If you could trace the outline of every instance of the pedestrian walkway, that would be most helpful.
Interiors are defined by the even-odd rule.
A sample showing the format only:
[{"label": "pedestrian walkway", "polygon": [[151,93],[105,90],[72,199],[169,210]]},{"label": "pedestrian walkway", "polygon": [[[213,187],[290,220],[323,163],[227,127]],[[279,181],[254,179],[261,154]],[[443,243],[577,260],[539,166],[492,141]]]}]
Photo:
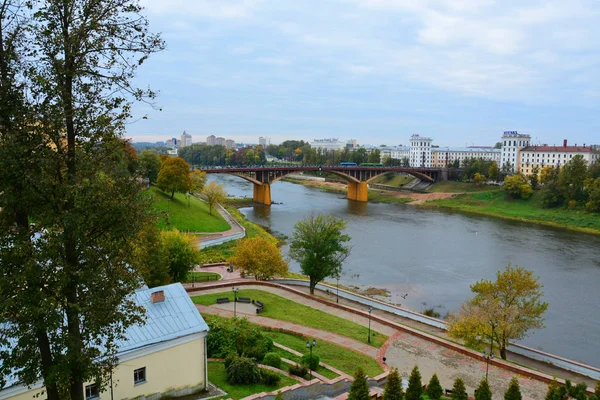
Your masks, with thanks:
[{"label": "pedestrian walkway", "polygon": [[197,236],[197,240],[199,244],[205,241],[237,235],[246,232],[239,222],[228,213],[223,206],[219,205],[216,208],[219,213],[225,220],[230,226],[229,230],[221,232],[191,232]]}]

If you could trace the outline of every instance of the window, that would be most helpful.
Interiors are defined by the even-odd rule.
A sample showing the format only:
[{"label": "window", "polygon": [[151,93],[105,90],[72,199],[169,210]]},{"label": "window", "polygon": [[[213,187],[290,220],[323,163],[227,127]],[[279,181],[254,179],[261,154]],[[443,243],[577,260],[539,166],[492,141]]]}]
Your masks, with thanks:
[{"label": "window", "polygon": [[97,385],[95,384],[91,384],[93,385],[87,385],[85,388],[85,396],[86,400],[94,399],[98,399],[99,397],[99,389]]},{"label": "window", "polygon": [[134,384],[138,384],[145,383],[146,381],[146,367],[145,367],[138,369],[134,370]]}]

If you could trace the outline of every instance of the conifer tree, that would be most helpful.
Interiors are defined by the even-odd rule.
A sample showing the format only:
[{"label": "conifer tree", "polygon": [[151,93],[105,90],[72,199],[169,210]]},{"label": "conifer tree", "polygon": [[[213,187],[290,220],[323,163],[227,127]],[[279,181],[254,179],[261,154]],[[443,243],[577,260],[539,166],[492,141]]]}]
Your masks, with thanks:
[{"label": "conifer tree", "polygon": [[417,365],[415,365],[410,375],[409,380],[408,387],[406,391],[406,400],[420,400],[421,395],[423,394],[423,390],[421,380],[421,375]]},{"label": "conifer tree", "polygon": [[567,391],[566,387],[560,384],[555,380],[549,385],[549,387],[547,393],[545,397],[545,400],[563,400],[565,397],[566,399]]},{"label": "conifer tree", "polygon": [[384,393],[383,400],[401,400],[403,397],[401,378],[398,372],[397,368],[393,368],[391,372],[388,375]]},{"label": "conifer tree", "polygon": [[354,380],[351,385],[348,400],[369,400],[369,389],[367,381],[367,377],[361,367],[359,367],[354,376]]},{"label": "conifer tree", "polygon": [[452,391],[451,399],[454,400],[467,400],[468,398],[468,394],[467,394],[465,385],[463,380],[460,377],[455,379]]},{"label": "conifer tree", "polygon": [[492,395],[490,387],[487,379],[483,378],[475,392],[475,400],[490,400],[492,399]]},{"label": "conifer tree", "polygon": [[443,390],[439,380],[437,376],[437,374],[433,374],[426,389],[426,393],[428,397],[432,400],[439,400],[443,393]]},{"label": "conifer tree", "polygon": [[522,396],[520,390],[520,386],[517,378],[513,377],[510,382],[507,390],[504,395],[504,399],[507,400],[522,400]]}]

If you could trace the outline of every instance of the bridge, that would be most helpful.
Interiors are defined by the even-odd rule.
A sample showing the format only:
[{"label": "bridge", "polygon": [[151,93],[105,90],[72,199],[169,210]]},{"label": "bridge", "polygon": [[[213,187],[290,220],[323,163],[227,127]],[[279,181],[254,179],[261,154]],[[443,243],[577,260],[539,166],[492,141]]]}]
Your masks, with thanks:
[{"label": "bridge", "polygon": [[262,166],[240,167],[235,166],[215,167],[204,166],[197,168],[209,174],[228,174],[237,176],[253,183],[254,187],[253,198],[255,202],[271,206],[271,194],[270,185],[290,174],[302,172],[311,172],[320,171],[335,174],[348,182],[348,193],[347,198],[351,200],[366,202],[368,198],[367,184],[383,174],[390,173],[406,173],[425,181],[432,182],[440,180],[447,180],[447,168],[401,167],[346,166],[338,165],[334,166],[286,165],[282,166]]}]

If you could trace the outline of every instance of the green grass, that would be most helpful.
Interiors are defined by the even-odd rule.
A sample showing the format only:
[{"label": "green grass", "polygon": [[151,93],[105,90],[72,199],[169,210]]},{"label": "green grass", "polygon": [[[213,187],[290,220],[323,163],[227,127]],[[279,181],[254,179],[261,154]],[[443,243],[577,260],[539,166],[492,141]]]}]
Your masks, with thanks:
[{"label": "green grass", "polygon": [[226,392],[227,394],[226,398],[231,398],[235,400],[239,399],[258,393],[265,392],[269,392],[298,383],[297,381],[284,375],[281,375],[281,379],[277,385],[273,386],[268,386],[262,383],[249,385],[232,385],[227,382],[227,375],[224,363],[222,362],[216,362],[208,361],[208,380]]},{"label": "green grass", "polygon": [[[282,349],[275,346],[272,352],[277,353],[281,357],[295,362],[300,364],[301,357]],[[319,374],[324,376],[329,379],[333,379],[338,377],[339,375],[334,372],[327,369],[321,366],[314,372],[320,373]],[[282,361],[281,365],[281,369],[289,372],[289,368],[290,364],[288,364]],[[266,336],[274,332],[265,332]],[[326,361],[320,360],[324,363]]]},{"label": "green grass", "polygon": [[[313,349],[313,353],[319,356],[321,361],[350,375],[354,374],[358,366],[362,367],[366,374],[372,377],[381,374],[383,370],[376,360],[364,355],[342,347],[323,341],[317,341],[317,346]],[[295,335],[279,332],[272,331],[263,333],[274,341],[304,354],[307,351],[306,346],[306,339]]]},{"label": "green grass", "polygon": [[[238,294],[238,297],[248,297],[252,299],[258,299],[266,305],[261,315],[262,316],[307,326],[331,332],[357,340],[367,344],[368,332],[368,328],[353,322],[295,302],[265,291],[250,289],[241,289]],[[194,303],[206,305],[211,305],[216,303],[216,299],[223,296],[223,292],[191,297]],[[381,347],[388,337],[371,329],[371,344],[377,348]],[[233,301],[230,290],[224,290]]]},{"label": "green grass", "polygon": [[466,193],[479,192],[498,191],[502,190],[500,186],[494,186],[486,185],[478,186],[474,183],[453,181],[442,181],[434,183],[429,189],[429,192],[442,193]]},{"label": "green grass", "polygon": [[[226,222],[216,210],[213,210],[213,215],[210,215],[208,205],[200,200],[192,196],[187,196],[177,192],[172,200],[170,200],[170,195],[153,186],[146,192],[153,198],[154,208],[158,211],[160,216],[157,224],[160,229],[177,229],[183,232],[221,232],[231,229],[230,225]],[[171,222],[167,225],[168,220]]]},{"label": "green grass", "polygon": [[507,197],[504,191],[473,193],[459,195],[449,199],[438,200],[425,203],[423,207],[440,207],[459,211],[493,216],[516,220],[527,221],[553,226],[574,229],[592,233],[600,233],[600,214],[594,214],[581,210],[572,210],[561,208],[543,208],[541,204],[540,193],[536,192],[529,200],[517,200]]},{"label": "green grass", "polygon": [[403,174],[393,173],[388,173],[379,177],[372,182],[376,184],[381,184],[396,187],[401,187],[411,182],[415,179],[413,176]]},{"label": "green grass", "polygon": [[222,278],[220,274],[212,272],[200,272],[192,271],[194,272],[189,272],[185,281],[183,282],[195,282],[214,281],[219,280]]},{"label": "green grass", "polygon": [[370,202],[374,202],[396,204],[404,204],[413,201],[413,199],[406,197],[396,197],[396,192],[389,192],[389,193],[376,190],[370,189],[368,193],[368,198]]}]

